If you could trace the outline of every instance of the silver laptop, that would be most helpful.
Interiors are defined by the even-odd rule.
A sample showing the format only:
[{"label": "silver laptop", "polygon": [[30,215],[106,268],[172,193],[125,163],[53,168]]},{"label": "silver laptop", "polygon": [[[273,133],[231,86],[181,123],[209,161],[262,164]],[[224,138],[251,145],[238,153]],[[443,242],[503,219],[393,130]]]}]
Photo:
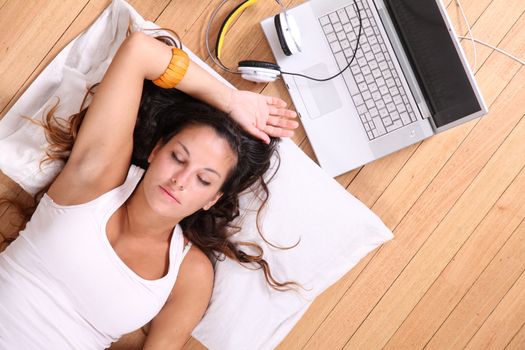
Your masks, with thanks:
[{"label": "silver laptop", "polygon": [[[332,176],[339,175],[440,132],[486,114],[487,108],[444,7],[440,0],[357,0],[362,20],[362,33],[355,59],[349,68],[337,78],[324,82],[318,82],[295,76],[284,75],[283,78],[321,167]],[[359,29],[359,19],[353,0],[312,0],[289,10],[298,23],[302,37],[302,52],[289,56],[284,55],[278,41],[272,17],[264,20],[261,24],[277,62],[283,71],[303,73],[318,78],[325,78],[338,72],[348,64],[356,46]]]}]

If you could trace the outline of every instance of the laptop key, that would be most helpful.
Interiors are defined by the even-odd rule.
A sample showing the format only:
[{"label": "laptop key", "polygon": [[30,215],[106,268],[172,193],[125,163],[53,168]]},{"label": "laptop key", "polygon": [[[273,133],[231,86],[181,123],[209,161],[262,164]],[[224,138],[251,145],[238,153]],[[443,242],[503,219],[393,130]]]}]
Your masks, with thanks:
[{"label": "laptop key", "polygon": [[343,24],[348,22],[349,20],[349,19],[344,8],[343,9],[337,10],[337,12],[341,21]]},{"label": "laptop key", "polygon": [[327,39],[329,43],[331,43],[338,39],[337,38],[334,32],[332,32],[327,35],[326,36]]},{"label": "laptop key", "polygon": [[[363,25],[358,49],[355,53],[355,59],[348,69],[341,74],[350,93],[357,111],[368,136],[371,140],[409,123],[415,120],[415,115],[408,103],[406,93],[393,64],[392,58],[386,48],[386,42],[381,35],[377,24],[370,10],[368,1],[360,1],[360,13]],[[348,66],[348,62],[354,58],[354,49],[357,45],[357,35],[360,23],[354,5],[350,5],[319,18],[324,33],[330,45],[340,70]]]},{"label": "laptop key", "polygon": [[323,26],[330,23],[328,16],[323,16],[319,18],[321,25]]},{"label": "laptop key", "polygon": [[360,105],[356,107],[357,110],[360,115],[365,113],[367,111],[367,107],[364,105]]},{"label": "laptop key", "polygon": [[337,53],[341,51],[341,46],[338,41],[333,41],[335,42],[330,43],[330,45],[332,49],[333,53]]},{"label": "laptop key", "polygon": [[410,123],[411,121],[410,117],[409,116],[408,112],[405,111],[405,112],[400,113],[401,121],[402,119],[403,124],[405,124],[405,125]]},{"label": "laptop key", "polygon": [[400,95],[395,95],[393,98],[394,103],[397,105],[398,105],[402,103],[402,99]]},{"label": "laptop key", "polygon": [[386,131],[381,119],[378,117],[374,117],[376,118],[373,118],[374,125],[375,125],[377,130],[380,136],[386,133]]},{"label": "laptop key", "polygon": [[[343,71],[342,75],[345,81],[346,85],[349,90],[351,96],[355,95],[355,94],[359,93],[359,90],[357,86],[353,76],[349,69],[347,69]],[[345,57],[343,52],[335,53],[335,57],[338,65],[339,65],[339,69],[343,69],[348,65],[348,61]]]},{"label": "laptop key", "polygon": [[364,103],[364,101],[361,95],[359,94],[357,94],[353,96],[353,100],[355,105],[360,105]]},{"label": "laptop key", "polygon": [[324,33],[327,34],[332,33],[334,30],[331,24],[329,23],[325,25],[324,24],[323,29]]}]

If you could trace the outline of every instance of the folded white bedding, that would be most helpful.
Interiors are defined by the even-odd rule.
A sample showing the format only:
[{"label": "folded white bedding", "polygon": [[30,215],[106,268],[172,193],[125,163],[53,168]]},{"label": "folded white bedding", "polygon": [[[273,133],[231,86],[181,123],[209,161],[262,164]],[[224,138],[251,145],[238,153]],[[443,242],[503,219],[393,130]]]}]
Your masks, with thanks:
[{"label": "folded white bedding", "polygon": [[[274,349],[290,331],[316,297],[339,279],[372,250],[393,237],[391,232],[375,214],[327,175],[290,140],[286,139],[280,143],[281,165],[276,176],[269,186],[271,193],[262,228],[266,238],[277,246],[291,246],[301,239],[299,246],[289,250],[278,250],[266,244],[257,233],[254,210],[258,203],[253,193],[246,193],[241,198],[242,216],[242,229],[233,239],[240,241],[255,241],[262,247],[273,274],[278,281],[295,280],[307,288],[307,292],[278,292],[269,288],[261,270],[249,270],[228,259],[217,262],[215,269],[215,284],[211,302],[206,313],[192,335],[209,349]],[[122,0],[115,0],[88,29],[65,47],[37,78],[0,122],[0,169],[30,194],[34,194],[46,185],[63,166],[60,162],[47,163],[39,170],[39,162],[45,155],[46,140],[41,128],[19,117],[24,116],[40,119],[46,110],[60,98],[60,107],[56,114],[65,118],[77,112],[87,88],[101,79],[118,47],[124,38],[130,18],[134,29],[157,28],[153,23],[145,21],[131,6]],[[192,59],[227,84],[217,73],[186,49]]]}]

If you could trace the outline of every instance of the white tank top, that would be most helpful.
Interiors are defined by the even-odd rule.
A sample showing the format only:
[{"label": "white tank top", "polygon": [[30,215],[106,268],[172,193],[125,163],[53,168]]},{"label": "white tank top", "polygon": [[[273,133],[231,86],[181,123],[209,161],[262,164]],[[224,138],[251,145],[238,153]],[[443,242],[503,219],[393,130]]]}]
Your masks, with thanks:
[{"label": "white tank top", "polygon": [[191,246],[191,242],[183,248],[184,239],[179,224],[174,228],[169,247],[169,270],[165,276],[156,280],[143,279],[127,266],[114,251],[107,237],[106,225],[110,217],[133,192],[145,171],[131,164],[125,183],[93,200],[83,204],[66,206],[58,205],[45,193],[33,215],[17,239],[0,254],[0,349],[104,349],[121,336],[137,329],[149,322],[162,308],[174,285],[181,262]]}]

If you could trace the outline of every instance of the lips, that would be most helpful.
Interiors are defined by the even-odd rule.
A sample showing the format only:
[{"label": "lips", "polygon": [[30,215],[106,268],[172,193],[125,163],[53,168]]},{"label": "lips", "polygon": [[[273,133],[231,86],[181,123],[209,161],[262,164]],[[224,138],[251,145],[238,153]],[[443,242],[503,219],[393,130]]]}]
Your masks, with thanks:
[{"label": "lips", "polygon": [[180,204],[182,203],[170,192],[164,188],[165,187],[160,186],[161,190],[168,196],[173,200]]}]

